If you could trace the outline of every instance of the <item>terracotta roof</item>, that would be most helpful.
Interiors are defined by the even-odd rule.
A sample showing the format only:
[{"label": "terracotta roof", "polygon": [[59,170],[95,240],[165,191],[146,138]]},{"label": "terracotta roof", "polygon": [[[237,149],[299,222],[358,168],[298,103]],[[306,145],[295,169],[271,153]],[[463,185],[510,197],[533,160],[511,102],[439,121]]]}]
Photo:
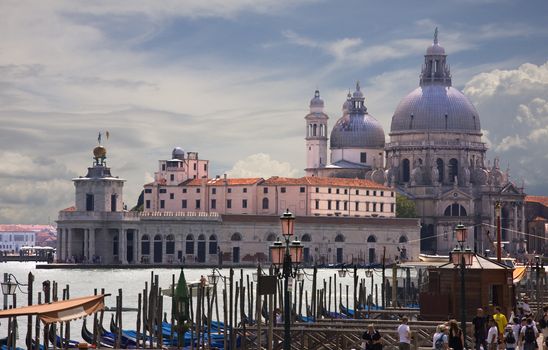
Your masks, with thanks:
[{"label": "terracotta roof", "polygon": [[4,225],[0,225],[0,232],[37,232],[46,231],[50,230],[55,231],[54,227],[50,225],[36,225],[14,224],[2,224]]},{"label": "terracotta roof", "polygon": [[525,197],[525,201],[528,202],[534,202],[539,203],[547,207],[548,207],[548,196],[536,196],[528,195]]},{"label": "terracotta roof", "polygon": [[72,212],[76,211],[76,207],[74,206],[73,206],[60,210],[63,212]]},{"label": "terracotta roof", "polygon": [[[258,183],[264,179],[260,178],[227,178],[225,183],[225,178],[215,178],[211,179],[206,179],[206,186],[224,186],[225,184],[229,186],[248,185],[253,185]],[[203,179],[192,179],[183,183],[183,184],[189,186],[201,186],[203,182]]]},{"label": "terracotta roof", "polygon": [[263,185],[299,185],[322,186],[345,187],[378,189],[385,190],[391,190],[387,187],[370,180],[360,179],[337,178],[325,177],[312,177],[292,178],[280,177],[274,176],[264,181]]}]

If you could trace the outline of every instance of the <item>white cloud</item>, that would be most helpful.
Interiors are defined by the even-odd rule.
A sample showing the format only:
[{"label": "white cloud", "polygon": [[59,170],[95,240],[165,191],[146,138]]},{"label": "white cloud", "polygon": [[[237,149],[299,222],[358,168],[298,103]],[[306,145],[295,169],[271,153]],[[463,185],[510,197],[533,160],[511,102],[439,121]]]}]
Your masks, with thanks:
[{"label": "white cloud", "polygon": [[466,83],[464,91],[476,105],[479,111],[483,129],[493,146],[491,151],[500,156],[503,161],[509,161],[515,178],[523,178],[532,191],[547,192],[548,164],[540,160],[544,158],[548,144],[548,61],[543,64],[537,65],[526,62],[515,69],[497,69],[476,75]]},{"label": "white cloud", "polygon": [[249,156],[244,159],[238,161],[234,164],[233,168],[227,171],[227,175],[234,178],[239,177],[245,178],[258,177],[267,178],[271,176],[298,177],[297,176],[302,175],[300,171],[292,168],[289,162],[282,162],[272,159],[270,155],[262,153],[258,153]]}]

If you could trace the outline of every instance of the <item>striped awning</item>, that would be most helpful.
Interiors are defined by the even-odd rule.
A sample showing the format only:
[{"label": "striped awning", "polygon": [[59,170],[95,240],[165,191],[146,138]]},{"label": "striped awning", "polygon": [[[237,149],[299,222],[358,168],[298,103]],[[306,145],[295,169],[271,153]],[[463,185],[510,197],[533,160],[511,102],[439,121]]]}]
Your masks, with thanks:
[{"label": "striped awning", "polygon": [[34,305],[0,311],[0,318],[16,317],[21,316],[38,315],[41,321],[46,324],[69,321],[87,316],[104,309],[104,297],[109,295],[108,293],[103,295],[96,295],[54,302],[47,304]]}]

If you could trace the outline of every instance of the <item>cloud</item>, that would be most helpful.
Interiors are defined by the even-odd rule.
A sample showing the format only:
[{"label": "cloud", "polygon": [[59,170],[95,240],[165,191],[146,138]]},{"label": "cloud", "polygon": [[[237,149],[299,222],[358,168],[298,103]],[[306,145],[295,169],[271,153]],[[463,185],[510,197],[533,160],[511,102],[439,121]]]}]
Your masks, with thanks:
[{"label": "cloud", "polygon": [[515,179],[524,179],[528,187],[529,193],[548,194],[548,163],[540,160],[545,158],[548,141],[548,61],[542,64],[525,63],[514,69],[497,69],[478,74],[470,79],[466,84],[464,91],[475,104],[480,114],[482,125],[493,147],[490,153],[501,157],[503,161],[509,161]]},{"label": "cloud", "polygon": [[303,174],[302,172],[291,167],[290,163],[286,162],[282,162],[272,159],[270,155],[262,153],[257,153],[249,156],[244,159],[238,161],[234,164],[233,168],[227,171],[227,175],[234,178],[239,177],[245,178],[254,177],[258,177],[267,178],[273,176],[296,177]]}]

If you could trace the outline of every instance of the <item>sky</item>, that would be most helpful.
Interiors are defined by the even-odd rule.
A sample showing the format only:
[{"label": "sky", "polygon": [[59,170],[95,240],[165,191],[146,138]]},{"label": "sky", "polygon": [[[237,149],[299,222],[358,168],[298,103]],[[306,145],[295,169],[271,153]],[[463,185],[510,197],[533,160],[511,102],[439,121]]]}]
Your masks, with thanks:
[{"label": "sky", "polygon": [[103,139],[112,173],[125,179],[124,202],[133,207],[144,183],[151,181],[160,159],[168,159],[174,146],[199,153],[200,158],[210,160],[210,176],[226,174],[233,177],[303,176],[305,164],[305,116],[315,89],[320,89],[331,127],[340,116],[347,91],[360,81],[369,113],[380,121],[389,140],[390,120],[399,101],[416,87],[425,50],[431,43],[435,27],[439,27],[439,42],[446,49],[455,87],[464,92],[478,110],[489,158],[500,157],[501,168],[509,168],[511,180],[531,194],[548,196],[548,4],[545,0],[513,1],[508,0],[386,1],[255,0],[51,1],[4,0],[0,2],[0,214],[0,223],[48,223],[56,220],[58,211],[74,204],[74,188],[71,178],[86,175],[99,132],[109,131],[109,140]]}]

